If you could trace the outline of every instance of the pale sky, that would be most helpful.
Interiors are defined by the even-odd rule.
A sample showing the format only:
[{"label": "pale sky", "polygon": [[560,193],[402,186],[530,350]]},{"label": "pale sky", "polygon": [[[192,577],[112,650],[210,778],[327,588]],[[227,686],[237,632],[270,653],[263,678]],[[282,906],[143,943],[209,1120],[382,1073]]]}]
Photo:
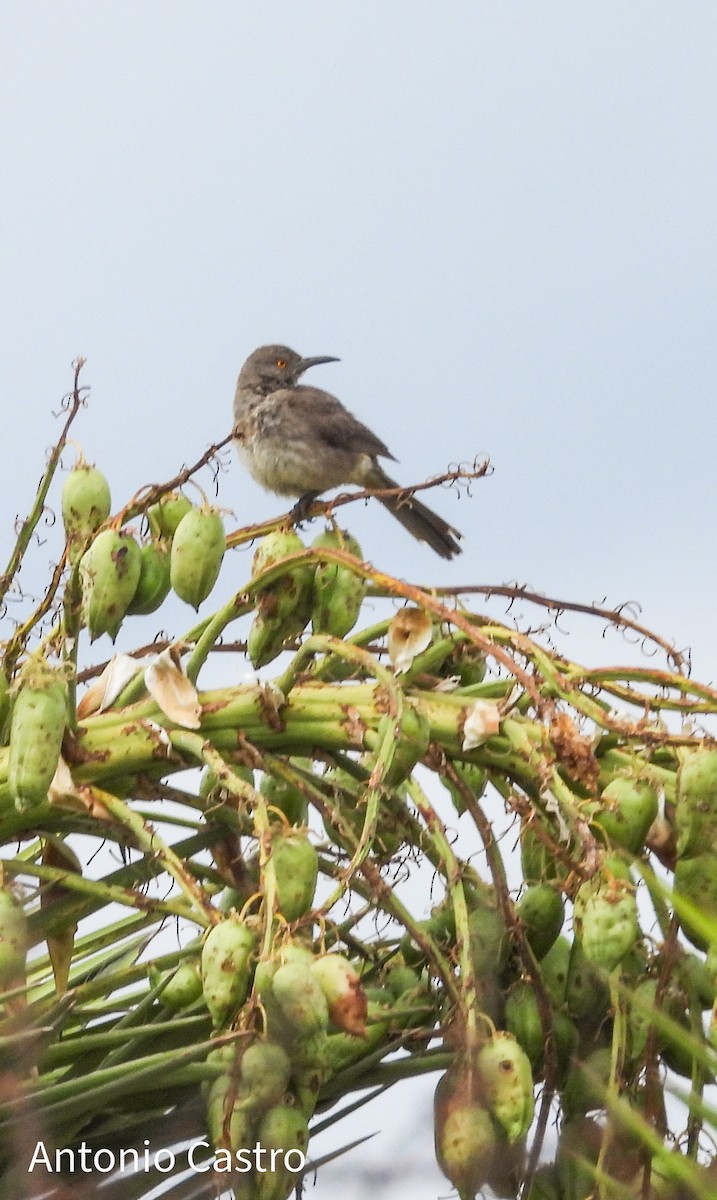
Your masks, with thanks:
[{"label": "pale sky", "polygon": [[[446,584],[522,581],[562,599],[642,602],[644,621],[693,651],[694,672],[706,680],[717,678],[715,514],[717,247],[717,9],[712,0],[486,2],[409,0],[224,2],[4,0],[0,46],[0,232],[3,315],[0,331],[2,559],[8,558],[15,513],[28,507],[57,425],[50,415],[71,383],[70,361],[82,353],[93,397],[75,435],[110,478],[117,507],[143,482],[164,480],[229,431],[234,380],[243,359],[261,342],[285,341],[305,355],[339,355],[341,362],[317,369],[310,381],[333,391],[393,449],[400,482],[413,483],[481,453],[490,453],[495,473],[458,501],[451,492],[433,493],[432,502],[465,533],[465,554],[449,565],[417,545],[377,506],[344,510],[368,557],[404,578]],[[411,1131],[433,1085],[390,1107],[380,1135],[340,1175],[342,1198],[359,1200],[353,1164],[405,1166]],[[233,465],[220,481],[220,501],[243,525],[284,509]],[[449,1193],[426,1143],[406,1194],[417,1200]],[[625,657],[623,641],[576,633],[565,653]],[[248,558],[236,556],[223,569],[226,595],[247,575]],[[309,1196],[330,1196],[329,1174]],[[183,608],[174,633],[192,624]]]}]

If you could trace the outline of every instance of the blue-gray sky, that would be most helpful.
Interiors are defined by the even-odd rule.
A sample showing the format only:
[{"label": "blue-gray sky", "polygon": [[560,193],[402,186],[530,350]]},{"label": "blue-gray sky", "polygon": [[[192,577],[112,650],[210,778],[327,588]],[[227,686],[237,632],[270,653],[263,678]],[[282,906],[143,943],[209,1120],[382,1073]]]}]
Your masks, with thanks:
[{"label": "blue-gray sky", "polygon": [[[366,554],[404,577],[446,583],[527,581],[547,593],[577,599],[640,600],[646,621],[692,649],[696,674],[716,677],[714,517],[716,421],[717,10],[711,0],[588,3],[455,1],[196,3],[181,0],[121,3],[5,0],[0,48],[0,234],[3,307],[0,337],[2,556],[7,557],[14,513],[28,506],[55,426],[49,413],[70,383],[70,360],[84,354],[93,397],[76,435],[110,477],[117,503],[144,481],[164,479],[228,431],[234,379],[243,358],[259,343],[284,340],[306,354],[335,354],[343,360],[314,375],[383,437],[398,457],[400,481],[414,482],[483,451],[490,454],[496,471],[467,498],[437,493],[434,503],[466,533],[465,555],[455,564],[438,563],[374,505],[350,515]],[[244,524],[279,510],[237,467],[222,477],[220,499]],[[425,1174],[411,1196],[435,1196],[440,1177]],[[398,1152],[387,1134],[376,1140],[375,1162]],[[623,644],[613,637],[607,657],[618,658]],[[582,653],[579,636],[565,651]]]}]

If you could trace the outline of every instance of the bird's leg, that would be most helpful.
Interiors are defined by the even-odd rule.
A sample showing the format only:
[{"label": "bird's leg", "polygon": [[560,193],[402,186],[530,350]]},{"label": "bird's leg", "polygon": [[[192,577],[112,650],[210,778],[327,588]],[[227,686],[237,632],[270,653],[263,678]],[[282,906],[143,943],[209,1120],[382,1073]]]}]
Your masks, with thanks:
[{"label": "bird's leg", "polygon": [[309,491],[300,497],[294,506],[291,511],[291,518],[294,525],[299,525],[307,519],[310,507],[320,494],[318,491]]}]

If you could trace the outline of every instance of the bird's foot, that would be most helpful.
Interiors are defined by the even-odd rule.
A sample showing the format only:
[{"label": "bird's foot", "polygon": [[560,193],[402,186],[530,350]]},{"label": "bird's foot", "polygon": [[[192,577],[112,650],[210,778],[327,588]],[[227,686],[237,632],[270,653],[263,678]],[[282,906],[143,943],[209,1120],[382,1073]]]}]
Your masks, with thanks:
[{"label": "bird's foot", "polygon": [[296,526],[298,526],[308,519],[309,509],[320,493],[313,491],[308,492],[301,496],[290,512],[291,521]]}]

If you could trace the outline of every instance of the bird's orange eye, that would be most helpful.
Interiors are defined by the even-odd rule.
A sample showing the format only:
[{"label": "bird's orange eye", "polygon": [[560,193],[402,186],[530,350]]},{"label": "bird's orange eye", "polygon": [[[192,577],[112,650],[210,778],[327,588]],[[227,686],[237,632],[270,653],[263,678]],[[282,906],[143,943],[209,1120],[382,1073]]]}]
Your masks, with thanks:
[{"label": "bird's orange eye", "polygon": [[284,369],[287,365],[287,360],[280,358],[276,360],[276,364],[279,369]]}]

